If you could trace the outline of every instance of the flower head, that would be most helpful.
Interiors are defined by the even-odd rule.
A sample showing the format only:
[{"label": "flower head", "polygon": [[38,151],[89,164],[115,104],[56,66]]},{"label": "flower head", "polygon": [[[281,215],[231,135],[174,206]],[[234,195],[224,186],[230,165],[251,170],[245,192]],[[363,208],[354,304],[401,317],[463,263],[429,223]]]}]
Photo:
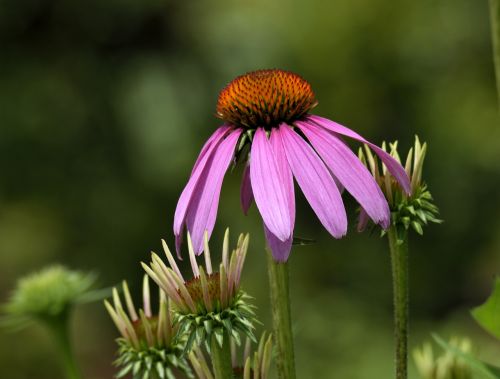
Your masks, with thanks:
[{"label": "flower head", "polygon": [[158,313],[154,314],[152,309],[148,275],[145,275],[143,281],[143,308],[137,311],[125,280],[122,285],[126,308],[123,307],[120,297],[116,288],[113,289],[113,305],[105,300],[105,306],[121,335],[117,341],[119,346],[119,356],[115,363],[120,369],[116,377],[120,378],[132,373],[134,378],[152,379],[161,378],[175,378],[174,373],[182,372],[189,377],[193,377],[187,361],[183,356],[184,344],[182,340],[175,337],[176,331],[172,324],[168,300],[160,290]]},{"label": "flower head", "polygon": [[51,322],[66,318],[74,305],[84,301],[89,294],[92,286],[95,282],[96,276],[91,273],[86,273],[78,271],[71,271],[60,265],[56,265],[45,268],[38,272],[29,275],[20,279],[5,308],[8,323],[23,325],[27,322],[38,320]]},{"label": "flower head", "polygon": [[208,234],[205,233],[204,243],[205,255],[205,267],[198,266],[189,233],[188,237],[189,257],[194,278],[185,280],[164,240],[163,246],[170,268],[165,264],[158,255],[152,252],[152,262],[148,265],[141,263],[147,273],[160,287],[172,301],[174,312],[174,322],[179,328],[179,333],[189,335],[185,350],[189,350],[195,341],[199,344],[210,339],[213,333],[218,343],[222,345],[224,330],[239,343],[241,333],[255,340],[253,332],[254,313],[253,306],[247,303],[249,296],[240,289],[240,278],[248,247],[249,235],[240,235],[235,249],[229,254],[229,233],[227,229],[224,239],[222,257],[218,272],[213,271],[208,242]]},{"label": "flower head", "polygon": [[[439,212],[437,207],[433,202],[433,198],[422,178],[423,165],[427,150],[427,143],[422,144],[416,135],[414,146],[410,149],[405,162],[405,170],[411,181],[411,194],[409,195],[400,189],[395,179],[386,165],[382,163],[381,168],[377,159],[365,145],[365,152],[360,148],[359,155],[360,159],[368,166],[371,171],[373,176],[387,199],[391,212],[392,223],[397,229],[399,238],[410,228],[414,230],[419,234],[423,234],[423,227],[430,222],[435,223],[443,222],[437,218]],[[368,217],[365,210],[361,209],[358,225],[358,231],[364,230],[368,222]],[[392,157],[398,162],[400,162],[400,157],[397,149],[398,145],[397,141],[389,145],[389,150]],[[382,145],[382,149],[386,152],[387,148],[385,141]]]},{"label": "flower head", "polygon": [[344,188],[359,202],[373,221],[385,228],[389,226],[390,214],[387,202],[373,177],[341,138],[345,136],[368,144],[386,165],[391,173],[409,194],[410,190],[409,179],[401,165],[390,155],[355,132],[330,120],[308,113],[318,103],[309,83],[295,73],[275,69],[256,71],[237,77],[222,90],[217,105],[217,116],[225,122],[211,136],[202,149],[186,186],[181,195],[175,212],[174,225],[177,253],[179,254],[182,233],[185,225],[191,235],[195,253],[200,255],[204,248],[203,237],[205,230],[210,235],[214,227],[223,178],[231,163],[238,159],[243,160],[247,158],[241,189],[241,202],[245,214],[254,199],[263,219],[266,238],[276,261],[287,261],[292,244],[295,219],[294,177],[321,222],[334,238],[341,238],[347,232],[347,218],[341,195]]},{"label": "flower head", "polygon": [[[241,363],[238,359],[237,354],[237,347],[233,340],[231,342],[231,352],[233,373],[235,378],[248,379],[267,379],[269,375],[273,346],[272,335],[266,336],[266,333],[262,333],[257,349],[251,354],[251,340],[247,338]],[[213,374],[207,361],[206,357],[201,348],[194,348],[189,354],[190,361],[199,379],[214,379],[215,375]]]}]

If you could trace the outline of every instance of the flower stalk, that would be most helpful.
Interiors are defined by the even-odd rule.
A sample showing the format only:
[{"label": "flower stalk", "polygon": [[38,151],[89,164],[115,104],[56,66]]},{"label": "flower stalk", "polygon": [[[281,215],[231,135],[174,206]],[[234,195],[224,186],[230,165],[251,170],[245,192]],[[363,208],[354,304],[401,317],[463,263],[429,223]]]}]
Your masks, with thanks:
[{"label": "flower stalk", "polygon": [[404,233],[403,238],[399,239],[396,227],[392,226],[387,233],[388,237],[391,260],[393,288],[394,312],[394,331],[395,349],[396,379],[407,379],[408,348],[409,312],[408,257],[408,232]]},{"label": "flower stalk", "polygon": [[210,343],[211,349],[211,356],[214,373],[216,379],[228,379],[233,377],[233,371],[231,359],[231,354],[229,336],[227,330],[223,330],[223,338],[222,345],[220,345],[217,339],[215,334],[212,335]]},{"label": "flower stalk", "polygon": [[79,379],[82,377],[76,361],[70,339],[69,326],[69,318],[67,315],[63,315],[59,320],[47,320],[46,324],[56,344],[59,358],[65,374],[66,379]]},{"label": "flower stalk", "polygon": [[492,36],[493,53],[493,57],[495,68],[496,82],[497,86],[498,102],[500,109],[500,0],[490,0],[490,17]]},{"label": "flower stalk", "polygon": [[[410,180],[411,189],[410,193],[401,188],[384,163],[380,166],[378,161],[366,146],[364,151],[360,150],[359,157],[370,170],[388,202],[391,213],[391,221],[388,229],[382,228],[381,236],[387,235],[391,260],[393,286],[395,347],[396,379],[407,379],[409,313],[408,245],[409,231],[413,230],[419,235],[423,235],[423,228],[430,223],[439,223],[443,222],[437,218],[439,211],[433,200],[432,196],[423,180],[422,172],[428,144],[422,143],[416,136],[414,146],[410,149],[405,162],[405,170]],[[361,209],[358,226],[358,230],[362,231],[367,227],[368,219],[366,211]],[[397,148],[397,141],[389,144],[390,155],[400,164],[401,160]],[[382,150],[387,151],[387,146],[384,141]]]},{"label": "flower stalk", "polygon": [[290,299],[289,290],[289,271],[287,262],[279,262],[275,261],[270,250],[268,248],[268,271],[272,309],[273,330],[277,348],[276,362],[278,371],[278,377],[282,379],[296,379],[293,337],[291,319]]}]

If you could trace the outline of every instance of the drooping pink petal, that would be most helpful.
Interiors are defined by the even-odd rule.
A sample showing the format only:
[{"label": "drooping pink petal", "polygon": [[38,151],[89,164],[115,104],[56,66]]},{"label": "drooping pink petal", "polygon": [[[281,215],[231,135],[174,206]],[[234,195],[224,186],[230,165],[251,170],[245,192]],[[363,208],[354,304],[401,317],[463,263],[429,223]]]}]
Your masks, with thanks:
[{"label": "drooping pink petal", "polygon": [[279,128],[282,141],[291,170],[306,198],[321,222],[325,227],[334,237],[339,238],[346,234],[347,228],[347,221],[346,212],[338,188],[324,163],[317,154],[307,142],[288,126],[282,124]]},{"label": "drooping pink petal", "polygon": [[240,197],[241,204],[244,214],[247,215],[249,209],[254,198],[251,185],[250,172],[250,166],[246,164],[243,174],[241,186]]},{"label": "drooping pink petal", "polygon": [[359,203],[375,223],[380,224],[384,227],[388,226],[390,218],[390,210],[386,199],[380,188],[371,174],[354,153],[350,150],[348,146],[335,135],[313,123],[296,121],[296,124],[304,134],[329,168],[338,179]]},{"label": "drooping pink petal", "polygon": [[278,238],[267,228],[264,223],[264,229],[267,242],[268,245],[271,250],[274,260],[278,262],[286,262],[288,259],[291,250],[293,239],[292,235],[284,241],[282,241]]},{"label": "drooping pink petal", "polygon": [[295,202],[294,185],[292,172],[286,156],[286,155],[279,133],[280,133],[279,129],[273,128],[271,134],[269,141],[274,152],[277,164],[280,174],[281,181],[284,185],[285,193],[287,197],[289,214],[290,214],[290,219],[293,235],[293,230],[295,222]]},{"label": "drooping pink petal", "polygon": [[203,250],[203,238],[205,230],[211,235],[215,222],[223,179],[226,172],[234,156],[235,148],[242,131],[241,128],[233,131],[217,146],[217,150],[212,154],[210,160],[207,164],[193,193],[186,216],[186,222],[189,233],[190,232],[195,253],[200,254]]},{"label": "drooping pink petal", "polygon": [[306,119],[311,121],[322,127],[335,133],[341,134],[367,144],[369,145],[380,158],[387,167],[389,171],[400,184],[405,191],[409,194],[411,193],[410,181],[403,167],[393,158],[386,152],[379,147],[365,139],[357,133],[348,128],[328,119],[314,115],[308,115]]},{"label": "drooping pink petal", "polygon": [[252,188],[256,204],[268,229],[281,241],[287,240],[291,235],[292,229],[288,198],[278,165],[273,149],[267,138],[265,131],[261,128],[257,128],[252,144],[250,159],[250,175]]},{"label": "drooping pink petal", "polygon": [[330,171],[330,173],[336,184],[338,188],[341,195],[342,195],[345,189],[344,187],[338,178]]},{"label": "drooping pink petal", "polygon": [[186,186],[180,196],[175,210],[173,230],[176,237],[176,248],[179,256],[179,248],[187,211],[192,197],[198,182],[207,164],[210,160],[214,151],[216,150],[219,144],[223,139],[228,131],[228,127],[224,125],[217,129],[215,133],[209,138],[210,143],[207,141],[195,164],[194,168]]},{"label": "drooping pink petal", "polygon": [[369,217],[365,210],[361,207],[358,219],[357,231],[359,232],[363,232],[365,229],[368,223],[369,219]]},{"label": "drooping pink petal", "polygon": [[201,150],[192,170],[191,175],[192,176],[198,166],[207,153],[210,149],[213,144],[218,144],[220,140],[224,137],[231,128],[231,126],[225,124],[216,129],[216,130],[209,138],[205,143]]}]

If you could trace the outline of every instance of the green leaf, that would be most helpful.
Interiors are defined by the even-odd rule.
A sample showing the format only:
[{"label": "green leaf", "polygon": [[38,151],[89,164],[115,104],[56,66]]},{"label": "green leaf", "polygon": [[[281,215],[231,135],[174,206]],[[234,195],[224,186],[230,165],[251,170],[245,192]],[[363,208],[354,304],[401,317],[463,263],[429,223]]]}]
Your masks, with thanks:
[{"label": "green leaf", "polygon": [[487,331],[500,340],[500,277],[495,278],[495,287],[492,293],[485,303],[482,305],[473,309],[471,313],[475,320]]},{"label": "green leaf", "polygon": [[476,358],[472,355],[464,352],[457,348],[447,343],[441,338],[438,335],[434,334],[432,336],[437,343],[445,350],[460,358],[470,366],[474,370],[478,373],[481,374],[481,378],[488,379],[500,379],[500,369],[485,363]]},{"label": "green leaf", "polygon": [[111,296],[113,287],[110,287],[106,288],[89,291],[87,292],[78,297],[75,301],[75,303],[82,304],[94,302],[102,300]]}]

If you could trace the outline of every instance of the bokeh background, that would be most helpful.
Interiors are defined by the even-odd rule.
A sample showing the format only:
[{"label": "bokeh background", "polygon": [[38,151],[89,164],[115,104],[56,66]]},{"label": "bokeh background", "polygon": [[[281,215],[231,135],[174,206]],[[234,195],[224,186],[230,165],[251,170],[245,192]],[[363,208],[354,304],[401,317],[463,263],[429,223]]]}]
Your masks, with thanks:
[{"label": "bokeh background", "polygon": [[[126,277],[137,292],[142,274],[139,261],[148,259],[151,250],[159,251],[161,237],[173,244],[172,223],[176,202],[203,142],[221,122],[213,116],[218,91],[236,75],[259,68],[283,68],[302,74],[312,85],[320,102],[315,112],[351,127],[375,143],[398,138],[402,152],[408,150],[416,133],[430,144],[424,174],[446,223],[427,228],[423,238],[411,238],[411,347],[419,346],[434,330],[444,337],[464,334],[472,338],[480,356],[498,362],[499,345],[470,320],[468,309],[483,302],[500,267],[500,133],[492,63],[487,0],[399,0],[276,1],[66,0],[0,0],[0,300],[5,301],[19,277],[54,262],[99,273],[101,287],[115,284]],[[385,242],[375,235],[355,233],[356,207],[347,195],[351,232],[342,240],[333,240],[319,224],[302,196],[298,196],[296,234],[318,240],[315,245],[295,248],[291,255],[292,287],[299,378],[389,378],[392,373],[392,306],[389,258]],[[234,240],[238,232],[251,231],[252,239],[243,285],[256,299],[261,320],[270,325],[263,235],[260,218],[254,206],[247,218],[239,211],[239,171],[226,177],[212,246],[220,246],[224,228],[230,224]],[[51,342],[45,331],[35,327],[16,334],[0,332],[0,377],[10,379],[61,378]],[[112,378],[116,332],[100,303],[79,308],[72,323],[79,361],[88,379]]]}]

